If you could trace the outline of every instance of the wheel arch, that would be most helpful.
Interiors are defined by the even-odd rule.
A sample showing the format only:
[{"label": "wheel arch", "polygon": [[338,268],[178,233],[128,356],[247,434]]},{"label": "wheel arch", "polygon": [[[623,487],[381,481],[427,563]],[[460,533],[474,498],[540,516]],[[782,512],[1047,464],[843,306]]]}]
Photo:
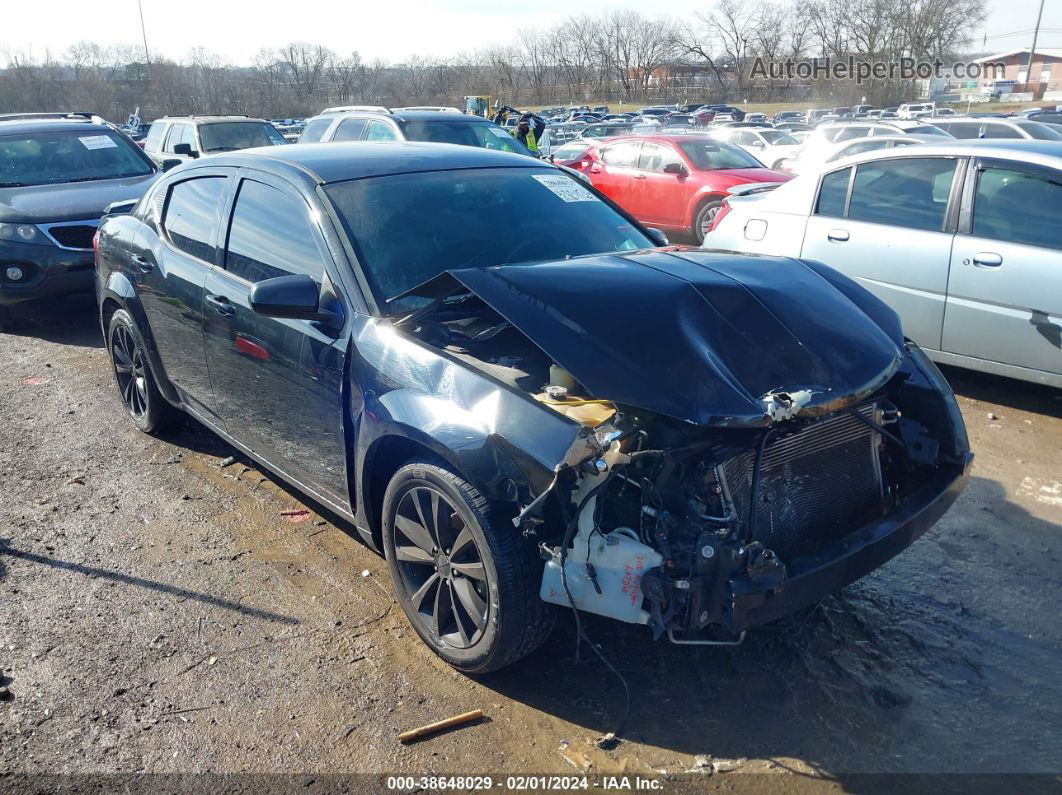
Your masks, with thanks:
[{"label": "wheel arch", "polygon": [[99,301],[99,316],[105,347],[107,343],[108,329],[112,318],[119,309],[125,310],[131,317],[146,348],[151,373],[160,392],[167,401],[176,406],[181,404],[180,397],[167,377],[146,316],[135,289],[124,273],[112,271],[100,292]]}]

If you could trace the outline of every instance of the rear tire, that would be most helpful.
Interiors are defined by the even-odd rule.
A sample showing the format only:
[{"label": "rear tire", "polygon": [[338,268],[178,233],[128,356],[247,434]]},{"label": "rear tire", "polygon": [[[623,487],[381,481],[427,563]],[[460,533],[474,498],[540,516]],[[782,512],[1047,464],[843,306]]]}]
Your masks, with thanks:
[{"label": "rear tire", "polygon": [[400,606],[422,640],[444,661],[465,673],[483,673],[504,667],[529,654],[549,637],[556,612],[538,596],[542,565],[533,548],[506,519],[493,515],[489,504],[476,488],[436,460],[415,460],[400,468],[389,483],[383,499],[383,547]]},{"label": "rear tire", "polygon": [[175,426],[184,419],[184,413],[169,403],[160,392],[148,361],[145,344],[130,314],[125,309],[117,309],[108,324],[107,337],[107,347],[120,399],[135,426],[145,433],[156,434]]},{"label": "rear tire", "polygon": [[706,203],[699,209],[695,217],[692,232],[693,237],[696,239],[698,245],[703,243],[709,226],[722,205],[722,200],[714,200]]}]

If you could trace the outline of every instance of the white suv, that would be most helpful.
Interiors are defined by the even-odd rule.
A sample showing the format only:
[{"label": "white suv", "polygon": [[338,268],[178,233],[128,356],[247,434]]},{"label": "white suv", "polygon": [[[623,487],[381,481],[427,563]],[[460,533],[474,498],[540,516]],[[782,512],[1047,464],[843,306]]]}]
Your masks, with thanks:
[{"label": "white suv", "polygon": [[935,103],[907,103],[898,107],[897,114],[900,119],[915,119],[932,116],[935,110]]}]

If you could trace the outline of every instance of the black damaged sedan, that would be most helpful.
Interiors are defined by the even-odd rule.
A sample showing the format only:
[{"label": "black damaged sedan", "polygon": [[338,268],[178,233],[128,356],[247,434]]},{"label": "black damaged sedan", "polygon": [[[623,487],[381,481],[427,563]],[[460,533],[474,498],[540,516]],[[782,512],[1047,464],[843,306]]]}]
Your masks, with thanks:
[{"label": "black damaged sedan", "polygon": [[547,637],[557,605],[647,626],[647,636],[682,642],[734,642],[747,629],[799,609],[869,572],[906,548],[944,513],[963,488],[971,456],[955,398],[934,365],[903,335],[895,313],[855,283],[818,263],[657,246],[658,237],[569,173],[520,156],[437,143],[305,145],[223,155],[184,165],[158,180],[130,214],[106,220],[97,237],[97,287],[101,319],[120,397],[137,428],[153,433],[187,412],[300,490],[353,523],[366,542],[385,553],[400,603],[421,638],[447,662],[469,673],[497,669],[528,653]]}]

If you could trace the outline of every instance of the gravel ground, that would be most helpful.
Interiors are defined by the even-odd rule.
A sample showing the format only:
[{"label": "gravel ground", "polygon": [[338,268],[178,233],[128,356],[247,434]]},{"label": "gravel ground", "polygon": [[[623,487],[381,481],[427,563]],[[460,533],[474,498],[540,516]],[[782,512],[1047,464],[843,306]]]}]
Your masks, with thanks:
[{"label": "gravel ground", "polygon": [[[194,423],[162,440],[136,432],[121,411],[90,304],[66,306],[0,338],[0,751],[0,773],[233,773],[366,774],[575,773],[640,775],[721,790],[846,790],[867,773],[1057,773],[1062,771],[1062,577],[1062,401],[1056,391],[949,369],[978,455],[969,488],[939,525],[892,563],[803,615],[754,632],[736,649],[691,649],[650,642],[645,629],[592,619],[589,632],[628,678],[633,694],[632,714],[618,748],[597,750],[592,740],[612,728],[623,707],[621,691],[602,666],[574,660],[574,633],[566,616],[544,648],[506,671],[473,679],[450,670],[421,645],[392,599],[385,564],[346,530],[273,479],[241,461],[222,467],[232,448]],[[407,747],[396,742],[397,732],[479,707],[486,720]]]}]

